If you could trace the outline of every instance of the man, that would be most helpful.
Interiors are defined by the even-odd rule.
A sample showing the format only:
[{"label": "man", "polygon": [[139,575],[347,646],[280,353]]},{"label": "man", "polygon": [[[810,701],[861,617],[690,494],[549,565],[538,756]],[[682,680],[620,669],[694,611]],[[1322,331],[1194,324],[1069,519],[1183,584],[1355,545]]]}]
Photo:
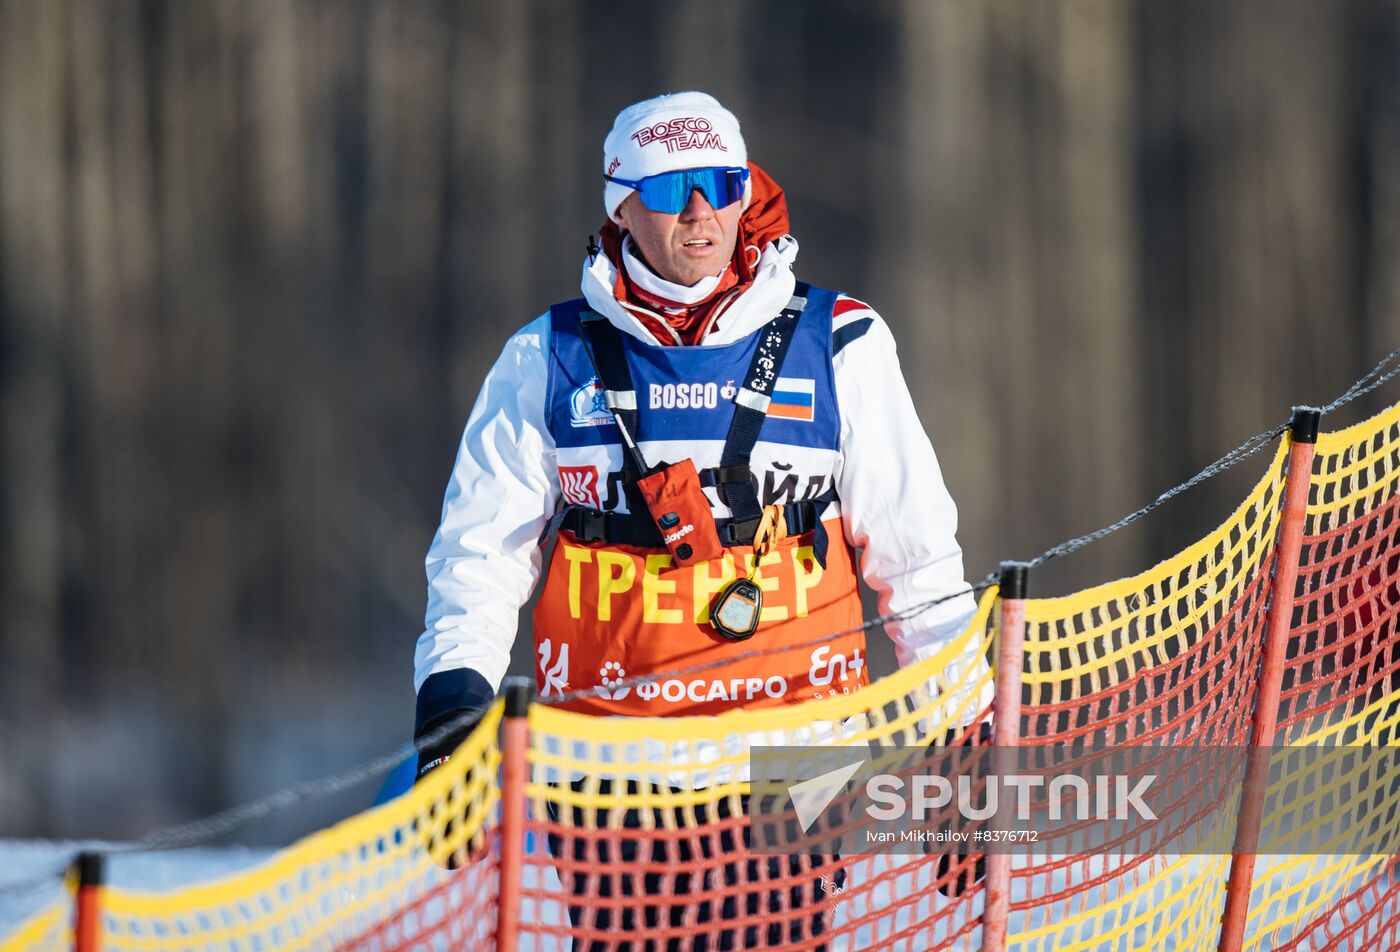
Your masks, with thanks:
[{"label": "man", "polygon": [[[854,298],[797,283],[784,193],[748,156],[737,119],[709,95],[690,92],[640,102],[620,112],[603,148],[603,194],[608,220],[584,263],[581,299],[555,306],[513,336],[489,373],[466,427],[427,564],[430,603],[416,654],[417,734],[488,702],[506,672],[520,609],[537,583],[546,542],[557,538],[534,620],[536,682],[541,700],[588,688],[563,706],[589,714],[660,716],[715,713],[738,706],[780,705],[856,690],[868,681],[853,549],[862,550],[860,570],[889,615],[965,589],[954,507],[899,370],[893,337],[874,309]],[[889,625],[901,665],[929,656],[963,626],[975,606],[966,594]],[[750,647],[796,644],[840,631],[828,643],[672,678],[666,672],[735,656]],[[449,757],[451,741],[422,752],[420,775]],[[648,673],[662,676],[642,685],[626,681]]]}]

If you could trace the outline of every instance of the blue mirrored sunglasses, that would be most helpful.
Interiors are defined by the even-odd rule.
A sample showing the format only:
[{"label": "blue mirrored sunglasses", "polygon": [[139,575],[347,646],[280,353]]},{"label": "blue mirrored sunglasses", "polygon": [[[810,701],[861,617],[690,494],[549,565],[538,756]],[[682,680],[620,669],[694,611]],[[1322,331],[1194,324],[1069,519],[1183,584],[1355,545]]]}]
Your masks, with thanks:
[{"label": "blue mirrored sunglasses", "polygon": [[710,167],[674,171],[648,176],[638,180],[628,180],[605,175],[605,180],[636,189],[644,206],[653,211],[676,215],[686,207],[693,191],[699,189],[713,209],[721,209],[742,198],[745,185],[749,177],[749,168]]}]

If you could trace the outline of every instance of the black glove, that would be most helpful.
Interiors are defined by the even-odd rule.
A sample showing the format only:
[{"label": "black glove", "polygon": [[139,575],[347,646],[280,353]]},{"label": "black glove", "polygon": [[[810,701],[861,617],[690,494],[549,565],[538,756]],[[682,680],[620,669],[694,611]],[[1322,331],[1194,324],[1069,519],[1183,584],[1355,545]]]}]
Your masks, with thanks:
[{"label": "black glove", "polygon": [[484,713],[494,696],[494,691],[484,677],[476,671],[464,668],[436,672],[425,680],[417,694],[414,736],[419,755],[415,782],[436,766],[447,761],[454,750],[479,722],[480,716],[453,729],[448,736],[427,743],[423,740],[437,729],[470,711]]},{"label": "black glove", "polygon": [[[492,698],[491,687],[480,674],[467,668],[437,673],[429,677],[418,693],[415,740],[418,753],[415,784],[435,769],[450,761],[455,750],[475,730]],[[475,861],[489,852],[483,826],[467,843],[446,857],[443,863],[448,869],[455,869]],[[439,802],[431,806],[425,833],[429,852],[439,842],[450,837],[458,817],[442,818],[440,812],[446,804]],[[465,772],[469,784],[483,765],[473,763]]]},{"label": "black glove", "polygon": [[432,742],[423,740],[455,719],[462,718],[467,712],[463,710],[457,710],[444,715],[426,725],[415,739],[415,746],[418,751],[418,757],[415,775],[415,783],[437,767],[450,761],[452,754],[477,726],[481,719],[480,713],[454,727],[443,736]]},{"label": "black glove", "polygon": [[[450,762],[453,753],[477,726],[481,718],[479,714],[454,727],[443,736],[429,743],[414,742],[419,747],[415,784],[441,765]],[[438,852],[433,848],[440,842],[451,838],[458,817],[449,817],[443,820],[441,812],[445,807],[445,801],[437,801],[430,806],[426,826],[423,831],[426,835],[425,844],[431,853]],[[483,825],[468,841],[441,861],[445,868],[452,870],[465,866],[483,857],[489,852]],[[465,715],[467,711],[455,711],[427,724],[421,736],[431,735],[452,721]],[[467,769],[466,780],[471,784],[481,764],[473,764]]]}]

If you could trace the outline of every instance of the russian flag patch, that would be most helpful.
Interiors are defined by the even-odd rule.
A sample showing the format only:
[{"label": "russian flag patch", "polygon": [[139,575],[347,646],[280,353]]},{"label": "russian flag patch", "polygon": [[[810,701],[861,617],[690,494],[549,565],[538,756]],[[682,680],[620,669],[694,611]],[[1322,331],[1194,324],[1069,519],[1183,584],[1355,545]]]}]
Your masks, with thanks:
[{"label": "russian flag patch", "polygon": [[768,408],[768,415],[790,419],[806,421],[812,421],[814,417],[814,402],[815,380],[810,378],[795,378],[779,377],[776,381]]}]

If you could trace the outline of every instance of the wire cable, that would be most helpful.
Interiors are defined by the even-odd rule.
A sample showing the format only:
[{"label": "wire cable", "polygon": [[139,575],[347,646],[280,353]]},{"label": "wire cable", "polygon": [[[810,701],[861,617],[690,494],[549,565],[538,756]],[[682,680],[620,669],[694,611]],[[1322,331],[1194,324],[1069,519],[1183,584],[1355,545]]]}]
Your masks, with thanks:
[{"label": "wire cable", "polygon": [[0,896],[18,895],[33,891],[44,886],[52,885],[63,880],[71,866],[72,861],[70,860],[57,867],[46,872],[30,876],[22,879],[0,882]]},{"label": "wire cable", "polygon": [[1066,541],[1048,549],[1025,564],[1033,567],[1081,549],[1139,520],[1179,494],[1225,471],[1261,451],[1288,429],[1289,424],[1285,423],[1255,435],[1207,466],[1191,478],[1165,491],[1151,502],[1111,524],[1098,530]]}]

